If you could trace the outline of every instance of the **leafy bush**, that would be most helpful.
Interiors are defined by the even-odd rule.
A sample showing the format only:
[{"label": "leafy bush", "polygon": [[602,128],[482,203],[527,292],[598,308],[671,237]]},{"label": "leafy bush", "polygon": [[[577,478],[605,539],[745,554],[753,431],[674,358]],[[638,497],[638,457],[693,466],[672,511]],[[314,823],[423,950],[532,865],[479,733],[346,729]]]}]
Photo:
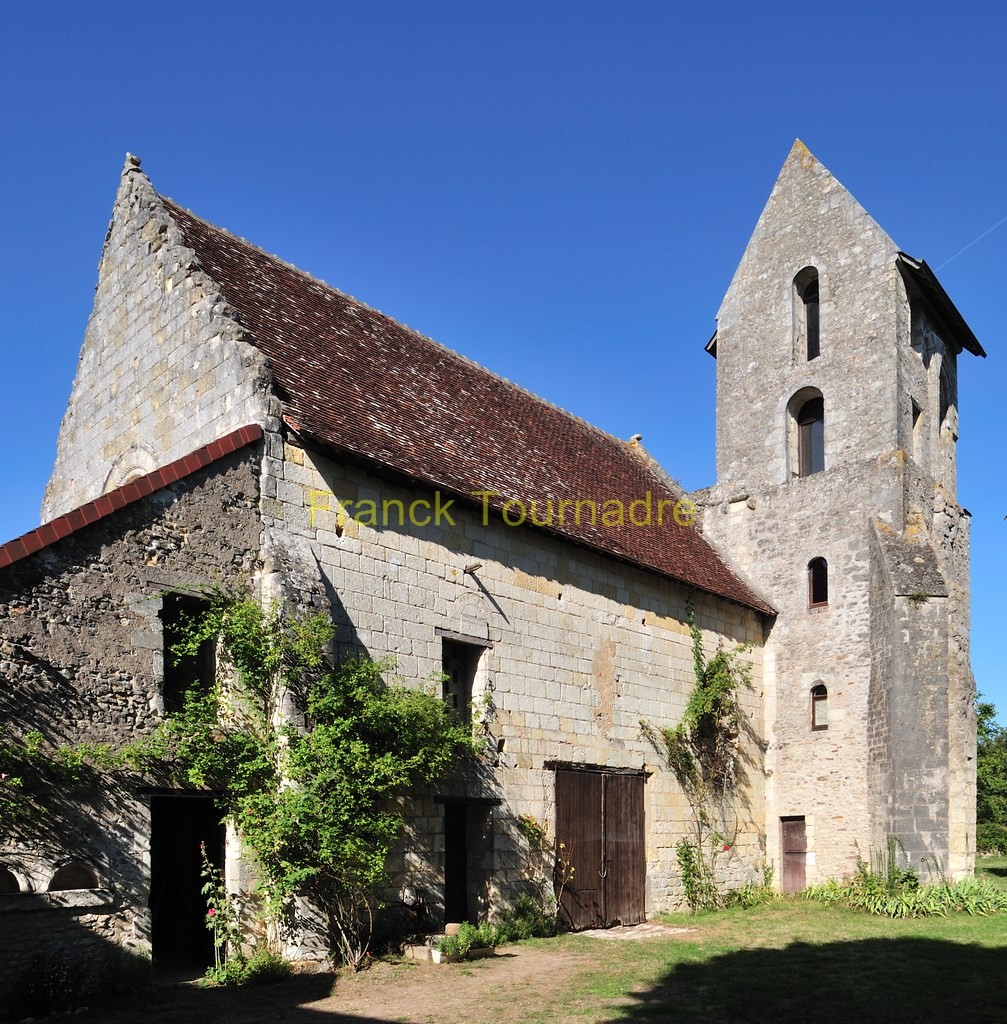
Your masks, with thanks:
[{"label": "leafy bush", "polygon": [[206,973],[206,979],[218,985],[271,984],[287,978],[291,972],[291,965],[280,956],[263,946],[259,946],[248,956],[239,953],[232,956],[218,966],[209,968]]},{"label": "leafy bush", "polygon": [[461,924],[457,934],[443,936],[438,942],[436,949],[444,955],[457,955],[464,956],[472,949],[481,949],[494,948],[504,940],[496,927],[488,922],[483,922],[477,926],[467,922]]},{"label": "leafy bush", "polygon": [[977,851],[984,855],[1007,855],[1007,825],[993,822],[985,822],[977,824]]},{"label": "leafy bush", "polygon": [[885,849],[872,854],[869,863],[858,857],[857,873],[851,881],[844,884],[831,881],[805,889],[802,895],[807,899],[825,903],[838,903],[874,914],[897,918],[912,918],[928,916],[945,916],[953,912],[981,915],[1007,911],[1007,894],[989,882],[966,878],[954,883],[945,878],[933,884],[921,885],[915,872],[909,867],[899,867],[898,860],[901,844],[893,837],[889,837]]},{"label": "leafy bush", "polygon": [[[183,622],[183,640],[173,648],[175,655],[195,655],[206,640],[218,638],[235,678],[205,692],[187,691],[183,708],[160,729],[151,751],[182,770],[189,784],[216,788],[220,805],[261,868],[260,892],[271,915],[279,916],[297,895],[307,897],[325,913],[330,927],[330,949],[337,960],[357,970],[368,963],[374,908],[388,883],[384,864],[405,823],[395,799],[416,785],[443,776],[474,748],[470,730],[455,722],[438,696],[413,688],[386,685],[383,677],[392,664],[359,658],[331,670],[324,655],[335,628],[326,617],[291,618],[249,602],[221,598],[202,616]],[[307,719],[304,731],[276,721],[275,710],[282,693],[288,693]]]},{"label": "leafy bush", "polygon": [[501,942],[521,940],[537,937],[550,937],[557,934],[558,928],[554,907],[549,906],[529,893],[522,893],[513,906],[502,912],[497,921],[496,926]]},{"label": "leafy bush", "polygon": [[807,899],[825,903],[838,903],[874,914],[896,918],[913,918],[931,916],[946,916],[950,913],[962,912],[980,916],[1007,911],[1007,894],[989,882],[966,878],[955,883],[945,882],[929,885],[904,886],[890,889],[878,884],[876,878],[866,883],[859,879],[843,885],[832,880],[804,890],[802,896]]},{"label": "leafy bush", "polygon": [[743,909],[752,909],[778,900],[780,896],[771,883],[765,883],[755,884],[750,883],[728,892],[726,899],[727,907],[739,907]]}]

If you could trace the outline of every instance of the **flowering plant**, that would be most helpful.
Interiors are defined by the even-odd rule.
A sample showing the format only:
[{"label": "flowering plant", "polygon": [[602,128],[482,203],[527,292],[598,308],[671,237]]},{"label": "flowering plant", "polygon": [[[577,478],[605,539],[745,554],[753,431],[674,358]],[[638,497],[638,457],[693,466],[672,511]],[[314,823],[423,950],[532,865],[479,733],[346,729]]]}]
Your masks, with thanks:
[{"label": "flowering plant", "polygon": [[209,978],[220,981],[226,973],[225,965],[230,958],[241,959],[240,928],[236,909],[217,868],[207,856],[205,842],[200,842],[200,853],[202,861],[201,875],[204,881],[201,891],[207,902],[205,921],[206,927],[212,932],[214,948],[214,966],[206,971]]}]

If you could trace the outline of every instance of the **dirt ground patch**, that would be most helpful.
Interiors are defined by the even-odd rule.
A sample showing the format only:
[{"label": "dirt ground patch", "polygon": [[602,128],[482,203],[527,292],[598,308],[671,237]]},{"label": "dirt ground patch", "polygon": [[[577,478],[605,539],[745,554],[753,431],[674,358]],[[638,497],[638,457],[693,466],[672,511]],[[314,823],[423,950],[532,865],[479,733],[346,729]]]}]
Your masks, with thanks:
[{"label": "dirt ground patch", "polygon": [[74,1020],[106,1024],[248,1024],[436,1024],[460,1020],[470,1024],[517,1024],[540,1016],[544,1021],[562,1020],[563,1013],[552,1015],[548,1008],[561,1002],[581,974],[591,969],[593,960],[588,952],[576,949],[515,945],[502,948],[493,958],[446,965],[419,962],[377,963],[368,971],[357,974],[300,975],[277,985],[231,989],[201,989],[192,984],[165,986],[93,1006]]}]

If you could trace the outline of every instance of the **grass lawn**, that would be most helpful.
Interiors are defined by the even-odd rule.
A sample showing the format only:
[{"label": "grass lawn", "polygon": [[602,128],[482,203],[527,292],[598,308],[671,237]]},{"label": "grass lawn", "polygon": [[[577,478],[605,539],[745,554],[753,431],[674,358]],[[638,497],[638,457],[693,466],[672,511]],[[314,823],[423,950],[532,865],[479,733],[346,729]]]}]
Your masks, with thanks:
[{"label": "grass lawn", "polygon": [[[527,1024],[550,1024],[557,1020],[604,1022],[662,1021],[741,1022],[858,1022],[1007,1021],[1007,915],[891,920],[792,897],[753,911],[736,910],[667,920],[696,930],[667,940],[609,942],[572,936],[559,940],[574,947],[592,943],[593,969],[578,972],[562,1005],[527,1020]],[[1007,889],[1007,858],[985,859],[976,873]]]},{"label": "grass lawn", "polygon": [[[187,986],[163,987],[96,1006],[77,1019],[83,1024],[351,1024],[613,1024],[656,1022],[663,1024],[870,1024],[1007,1022],[1007,915],[893,920],[789,897],[760,908],[668,918],[667,923],[684,930],[658,938],[614,940],[575,935],[504,946],[493,959],[438,966],[410,961],[377,963],[372,970],[349,976],[299,976],[274,986],[203,990]],[[1007,857],[982,860],[976,873],[1007,890]]]},{"label": "grass lawn", "polygon": [[978,859],[976,867],[976,879],[985,879],[991,881],[1007,892],[1007,857],[990,857]]}]

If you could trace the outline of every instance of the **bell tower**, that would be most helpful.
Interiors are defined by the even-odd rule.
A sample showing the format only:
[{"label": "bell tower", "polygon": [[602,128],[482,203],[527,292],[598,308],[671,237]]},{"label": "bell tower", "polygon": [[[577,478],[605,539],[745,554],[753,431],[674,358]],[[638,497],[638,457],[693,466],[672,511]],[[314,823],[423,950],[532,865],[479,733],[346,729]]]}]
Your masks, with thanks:
[{"label": "bell tower", "polygon": [[957,875],[971,872],[974,854],[974,747],[973,684],[968,657],[968,514],[956,502],[955,458],[958,430],[957,357],[964,351],[983,357],[983,349],[926,264],[905,254],[799,140],[787,157],[721,305],[709,350],[717,359],[717,484],[700,495],[705,533],[779,612],[767,643],[764,698],[767,778],[766,843],[779,880],[791,888],[852,871],[856,856],[896,836],[917,871],[926,859]]}]

